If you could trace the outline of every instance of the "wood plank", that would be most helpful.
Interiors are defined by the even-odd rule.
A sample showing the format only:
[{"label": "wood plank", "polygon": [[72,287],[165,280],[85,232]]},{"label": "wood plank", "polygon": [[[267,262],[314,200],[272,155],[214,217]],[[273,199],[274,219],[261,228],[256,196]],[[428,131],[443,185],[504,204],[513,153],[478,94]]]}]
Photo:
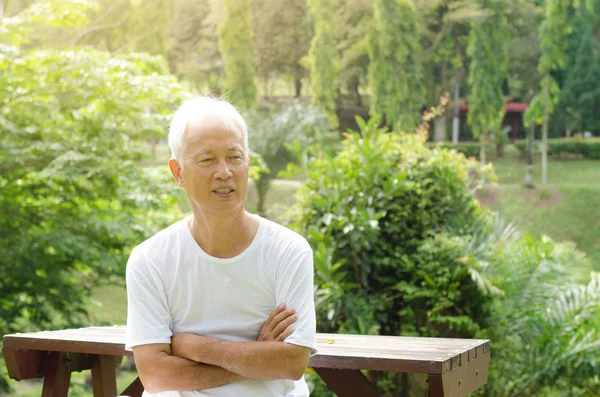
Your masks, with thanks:
[{"label": "wood plank", "polygon": [[[461,365],[463,359],[472,360],[489,350],[489,341],[483,340],[383,336],[332,334],[317,334],[317,355],[312,357],[309,365],[315,368],[363,369],[438,374],[443,374]],[[33,333],[7,335],[3,338],[5,348],[71,352],[99,355],[132,355],[133,352],[124,350],[125,334],[125,326],[114,327],[93,327],[56,331],[45,331]]]},{"label": "wood plank", "polygon": [[332,391],[339,397],[351,397],[355,396],[368,397],[377,397],[378,395],[377,391],[366,377],[358,370],[357,370],[322,368],[315,368],[315,371],[326,384],[328,388]]},{"label": "wood plank", "polygon": [[346,369],[360,369],[382,371],[409,372],[410,373],[437,373],[442,374],[445,368],[444,363],[434,361],[420,360],[416,359],[412,360],[401,360],[397,358],[377,358],[353,356],[342,356],[322,355],[318,354],[311,357],[309,361],[309,366],[315,368],[323,368]]},{"label": "wood plank", "polygon": [[127,397],[141,397],[144,390],[144,388],[139,377],[137,377],[120,395],[120,396]]},{"label": "wood plank", "polygon": [[68,362],[67,354],[59,352],[50,352],[47,363],[45,368],[43,388],[42,391],[42,397],[67,397],[71,375],[71,371],[69,370],[67,360]]},{"label": "wood plank", "polygon": [[114,397],[117,395],[116,380],[116,372],[115,357],[104,355],[92,357],[92,366],[91,370],[92,374],[92,379],[93,393],[94,397]]},{"label": "wood plank", "polygon": [[428,376],[429,389],[430,397],[465,397],[472,393],[487,383],[490,358],[490,354],[485,354],[480,356],[473,360],[467,362],[456,369],[448,372],[442,375],[432,374]]},{"label": "wood plank", "polygon": [[44,367],[48,356],[47,352],[34,351],[10,348],[3,347],[3,353],[8,374],[11,379],[21,380],[37,378],[43,377],[44,373]]}]

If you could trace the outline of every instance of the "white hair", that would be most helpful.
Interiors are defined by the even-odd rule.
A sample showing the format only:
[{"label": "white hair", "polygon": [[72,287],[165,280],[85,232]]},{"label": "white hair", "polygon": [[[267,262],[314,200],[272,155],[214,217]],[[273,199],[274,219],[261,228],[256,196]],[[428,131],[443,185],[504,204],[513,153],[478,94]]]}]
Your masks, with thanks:
[{"label": "white hair", "polygon": [[225,126],[228,127],[228,121],[233,122],[242,132],[244,144],[244,150],[247,155],[249,153],[247,125],[240,113],[236,110],[234,106],[224,100],[206,96],[202,96],[197,98],[186,101],[180,106],[174,114],[169,127],[168,141],[171,152],[171,157],[177,161],[182,170],[183,168],[184,155],[187,143],[185,138],[186,132],[190,127],[200,127],[208,117],[215,116],[221,118]]}]

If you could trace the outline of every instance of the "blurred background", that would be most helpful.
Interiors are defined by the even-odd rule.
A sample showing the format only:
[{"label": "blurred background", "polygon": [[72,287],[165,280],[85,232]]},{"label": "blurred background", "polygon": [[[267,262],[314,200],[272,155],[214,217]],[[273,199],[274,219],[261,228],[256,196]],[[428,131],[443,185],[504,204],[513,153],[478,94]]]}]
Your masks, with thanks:
[{"label": "blurred background", "polygon": [[[287,225],[305,235],[315,250],[315,278],[320,332],[490,338],[493,346],[490,381],[482,396],[600,396],[600,278],[600,204],[600,0],[0,0],[0,334],[77,326],[126,323],[125,263],[132,247],[190,211],[168,172],[166,135],[170,115],[183,100],[207,93],[231,101],[247,119],[253,160],[247,209]],[[423,378],[371,373],[383,396],[423,396]],[[41,382],[10,382],[1,363],[0,395],[40,396]],[[86,373],[72,377],[73,395],[92,395]],[[314,396],[330,395],[310,368],[307,375]],[[136,377],[128,361],[118,375],[121,389]]]}]

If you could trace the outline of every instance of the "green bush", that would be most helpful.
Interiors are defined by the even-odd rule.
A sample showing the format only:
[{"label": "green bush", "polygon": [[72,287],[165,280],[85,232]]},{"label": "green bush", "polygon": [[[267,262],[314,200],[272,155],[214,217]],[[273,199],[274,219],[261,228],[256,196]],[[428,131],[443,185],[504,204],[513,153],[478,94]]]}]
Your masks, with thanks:
[{"label": "green bush", "polygon": [[470,266],[456,259],[464,256],[467,245],[463,239],[445,236],[444,226],[453,222],[468,222],[469,217],[480,217],[481,209],[472,194],[478,179],[473,174],[475,163],[454,152],[427,148],[419,135],[399,135],[376,127],[377,120],[373,118],[367,125],[360,119],[361,134],[348,134],[341,152],[333,158],[323,154],[307,163],[307,181],[298,194],[300,210],[295,226],[315,247],[315,263],[319,302],[319,325],[322,331],[336,331],[400,335],[455,336],[474,336],[484,323],[485,291],[478,287],[470,275]]},{"label": "green bush", "polygon": [[600,349],[600,274],[593,274],[589,277],[590,264],[583,255],[577,251],[572,243],[557,243],[546,237],[539,240],[527,235],[506,245],[491,247],[489,258],[489,276],[503,293],[494,299],[490,308],[490,326],[488,336],[491,340],[494,352],[490,367],[489,383],[486,389],[486,396],[600,396],[600,382],[597,376],[600,371],[599,353]]},{"label": "green bush", "polygon": [[[470,157],[479,158],[481,145],[479,142],[460,142],[455,144],[448,142],[428,142],[427,145],[430,148],[444,148],[454,150],[460,153],[462,153],[468,158]],[[491,144],[486,144],[486,153],[495,153],[496,149],[495,145]]]},{"label": "green bush", "polygon": [[[600,384],[595,376],[600,370],[600,363],[597,359],[600,348],[600,278],[596,275],[589,276],[589,263],[570,243],[558,244],[545,237],[522,236],[516,227],[480,206],[472,195],[478,181],[476,162],[447,149],[428,149],[419,135],[400,135],[376,128],[377,119],[366,124],[360,119],[361,134],[347,134],[341,151],[333,158],[318,151],[304,163],[308,177],[298,194],[299,207],[294,228],[307,237],[315,251],[315,274],[318,328],[320,332],[490,338],[494,350],[489,383],[481,393],[488,396],[511,396],[598,395]],[[369,373],[371,380],[387,393],[394,389],[413,390],[417,382],[393,374]],[[318,379],[312,375],[310,379],[314,396],[329,396]]]},{"label": "green bush", "polygon": [[[548,141],[548,155],[558,158],[578,157],[588,159],[600,159],[600,138],[589,138],[585,139],[581,138],[563,138],[559,139],[552,139]],[[522,155],[527,154],[527,140],[517,140],[514,144]],[[538,153],[541,151],[539,142],[534,142],[534,153]]]}]

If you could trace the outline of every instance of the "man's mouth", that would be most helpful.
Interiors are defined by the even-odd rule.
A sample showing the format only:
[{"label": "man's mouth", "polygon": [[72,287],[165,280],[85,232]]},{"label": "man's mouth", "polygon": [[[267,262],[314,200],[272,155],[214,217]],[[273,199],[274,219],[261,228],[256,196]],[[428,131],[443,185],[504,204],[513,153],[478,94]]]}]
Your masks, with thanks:
[{"label": "man's mouth", "polygon": [[216,189],[213,191],[219,194],[229,194],[233,192],[234,190],[235,189],[227,188],[224,188],[220,189]]}]

